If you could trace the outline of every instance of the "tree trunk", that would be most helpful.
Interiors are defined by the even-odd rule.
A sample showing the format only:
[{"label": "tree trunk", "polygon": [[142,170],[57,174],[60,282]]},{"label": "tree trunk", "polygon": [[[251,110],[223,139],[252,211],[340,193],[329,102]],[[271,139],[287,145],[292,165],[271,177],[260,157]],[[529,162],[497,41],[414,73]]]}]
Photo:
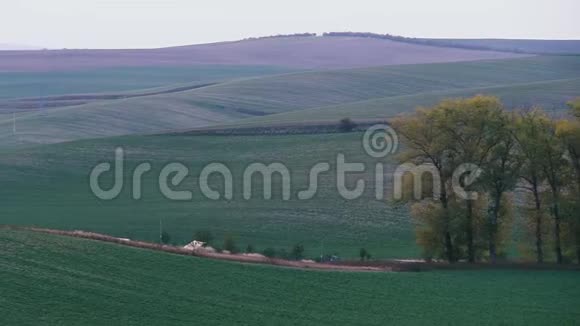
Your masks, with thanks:
[{"label": "tree trunk", "polygon": [[473,203],[471,200],[467,200],[467,219],[466,228],[468,252],[468,260],[470,263],[474,263],[475,261],[474,238],[473,221]]},{"label": "tree trunk", "polygon": [[490,224],[489,243],[489,248],[490,260],[492,264],[496,263],[497,256],[496,247],[496,238],[495,240],[497,229],[497,223],[499,215],[502,194],[501,193],[496,196],[494,202],[494,206],[492,212]]},{"label": "tree trunk", "polygon": [[543,250],[542,227],[542,220],[541,203],[539,193],[536,185],[534,185],[533,192],[535,202],[536,218],[536,228],[535,232],[536,238],[536,243],[537,263],[543,263]]},{"label": "tree trunk", "polygon": [[453,247],[450,233],[448,230],[445,234],[445,241],[446,253],[448,261],[448,262],[452,263],[456,262],[456,259],[453,252]]},{"label": "tree trunk", "polygon": [[449,229],[449,223],[448,200],[446,191],[444,183],[442,183],[441,197],[441,201],[443,208],[444,212],[445,226],[444,236],[445,246],[445,251],[448,262],[452,263],[456,261],[453,251],[453,246]]},{"label": "tree trunk", "polygon": [[553,212],[555,220],[555,246],[557,262],[558,264],[562,264],[563,262],[562,251],[561,247],[560,224],[558,197],[556,193],[554,195],[554,203]]}]

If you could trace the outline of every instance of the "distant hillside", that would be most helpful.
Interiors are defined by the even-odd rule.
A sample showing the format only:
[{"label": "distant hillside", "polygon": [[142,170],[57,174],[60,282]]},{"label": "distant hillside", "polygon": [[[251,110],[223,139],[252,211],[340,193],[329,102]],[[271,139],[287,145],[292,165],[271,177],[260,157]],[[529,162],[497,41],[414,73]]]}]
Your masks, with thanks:
[{"label": "distant hillside", "polygon": [[556,117],[562,117],[566,115],[566,103],[579,95],[580,83],[580,78],[558,80],[516,84],[491,87],[479,87],[419,93],[415,94],[387,97],[303,110],[285,112],[277,114],[248,118],[217,126],[194,130],[192,133],[250,133],[267,133],[285,128],[287,133],[295,132],[310,125],[312,130],[320,130],[325,126],[335,127],[340,119],[346,117],[353,119],[360,125],[386,120],[401,113],[412,112],[419,106],[430,106],[442,100],[451,98],[470,97],[480,94],[498,96],[507,108],[527,108],[538,106]]},{"label": "distant hillside", "polygon": [[524,39],[456,39],[434,38],[414,38],[388,34],[367,33],[353,32],[332,32],[328,33],[324,33],[324,37],[354,37],[387,40],[423,45],[478,50],[508,52],[515,53],[571,55],[580,54],[580,40],[544,40],[538,39],[534,40]]},{"label": "distant hillside", "polygon": [[178,66],[200,64],[263,65],[301,68],[348,68],[406,64],[467,61],[518,57],[523,55],[510,53],[439,47],[383,39],[356,37],[289,36],[252,39],[239,41],[156,49],[134,50],[65,50],[0,52],[0,72],[13,71],[54,71],[126,66]]},{"label": "distant hillside", "polygon": [[[259,65],[189,65],[187,66],[120,67],[87,69],[80,71],[17,72],[8,72],[0,73],[0,101],[11,98],[34,98],[51,96],[80,95],[95,94],[126,93],[147,93],[159,88],[168,89],[192,84],[194,85],[226,81],[234,79],[292,72],[297,70],[288,68]],[[46,103],[39,101],[35,107],[45,107]],[[73,100],[79,96],[66,96]]]},{"label": "distant hillside", "polygon": [[421,39],[429,44],[445,46],[453,46],[476,49],[486,49],[498,51],[507,51],[523,53],[546,54],[580,55],[580,40],[543,40],[505,39]]},{"label": "distant hillside", "polygon": [[[244,79],[195,88],[189,90],[123,99],[96,101],[85,105],[54,108],[16,114],[15,133],[12,114],[0,114],[0,148],[35,143],[51,143],[78,139],[142,133],[155,133],[235,123],[238,119],[253,118],[273,114],[332,106],[342,106],[315,117],[319,119],[335,121],[345,116],[356,118],[388,117],[417,105],[431,105],[444,96],[458,96],[482,92],[482,88],[497,87],[502,89],[507,99],[514,99],[509,104],[525,105],[529,103],[555,107],[565,107],[566,100],[579,95],[576,79],[580,79],[580,58],[555,56],[504,60],[435,64],[391,66],[355,69],[303,72]],[[543,86],[529,88],[527,84],[565,80],[561,83],[549,84],[541,94],[546,98],[536,104],[534,99]],[[310,120],[311,110],[297,115],[303,117],[301,122]],[[405,103],[384,100],[397,96]],[[377,100],[378,105],[371,105],[370,100]],[[7,113],[14,112],[7,108],[0,111]],[[296,121],[285,117],[279,121]],[[277,122],[263,117],[268,123]],[[428,95],[423,101],[421,94]],[[491,94],[501,91],[496,88]],[[431,96],[434,92],[440,96]],[[341,109],[346,105],[348,110]]]}]

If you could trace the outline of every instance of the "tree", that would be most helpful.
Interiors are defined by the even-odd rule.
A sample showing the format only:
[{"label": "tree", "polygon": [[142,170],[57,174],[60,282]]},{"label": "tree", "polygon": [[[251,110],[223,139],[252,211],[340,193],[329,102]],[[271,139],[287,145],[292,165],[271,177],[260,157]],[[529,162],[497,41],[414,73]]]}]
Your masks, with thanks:
[{"label": "tree", "polygon": [[356,127],[356,123],[355,123],[349,118],[344,118],[339,121],[339,131],[342,132],[350,132]]},{"label": "tree", "polygon": [[558,137],[556,131],[556,123],[550,120],[550,123],[546,124],[542,130],[540,137],[541,150],[543,154],[542,159],[540,160],[542,168],[549,186],[551,197],[551,213],[554,218],[555,228],[554,228],[556,259],[559,264],[563,263],[563,259],[561,243],[561,214],[560,209],[561,193],[564,186],[564,176],[566,172],[567,164],[564,155],[565,151],[565,147],[562,141]]},{"label": "tree", "polygon": [[361,248],[359,251],[359,256],[361,261],[364,261],[368,254],[367,250],[365,248]]},{"label": "tree", "polygon": [[559,120],[556,127],[557,136],[562,139],[566,148],[572,166],[574,170],[577,194],[580,195],[580,98],[573,101],[569,102],[570,112],[573,119],[567,120]]},{"label": "tree", "polygon": [[578,208],[580,208],[580,98],[573,101],[569,102],[570,112],[573,118],[569,120],[564,120],[558,121],[556,128],[557,135],[563,142],[566,149],[566,153],[573,169],[574,179],[574,186],[569,188],[565,198],[568,236],[573,238],[572,242],[573,244],[576,258],[580,264],[580,216],[576,213]]},{"label": "tree", "polygon": [[430,164],[436,169],[440,182],[439,197],[435,200],[438,200],[442,208],[440,218],[442,221],[441,235],[444,240],[444,250],[446,259],[450,262],[456,261],[449,225],[449,202],[448,187],[451,179],[452,165],[449,148],[452,141],[448,134],[444,133],[440,127],[443,116],[441,113],[441,107],[437,106],[432,108],[419,108],[414,115],[395,118],[390,122],[394,129],[401,135],[405,150],[401,154],[399,158],[401,162],[411,162],[417,165]]},{"label": "tree", "polygon": [[254,253],[255,251],[254,247],[252,246],[254,245],[248,244],[245,251],[247,253]]},{"label": "tree", "polygon": [[[437,225],[437,229],[444,234],[445,255],[448,261],[455,261],[461,251],[453,241],[465,242],[467,249],[467,257],[470,262],[474,262],[476,258],[476,249],[474,224],[475,212],[475,198],[458,198],[465,204],[463,230],[458,230],[456,235],[452,234],[452,208],[459,211],[460,207],[450,205],[451,177],[456,170],[466,164],[474,165],[481,168],[487,165],[494,168],[488,174],[488,189],[482,181],[468,184],[465,178],[461,179],[463,188],[468,192],[495,189],[493,202],[489,221],[495,226],[501,210],[501,200],[503,193],[510,190],[515,182],[512,176],[515,162],[512,158],[514,143],[507,129],[510,122],[506,115],[501,103],[496,97],[481,96],[465,99],[446,100],[429,109],[421,109],[413,116],[394,119],[392,126],[401,134],[406,149],[401,156],[401,161],[417,164],[429,164],[435,168],[438,173],[438,195],[436,199],[441,204],[442,210],[437,210],[437,214],[431,215],[428,223],[432,226]],[[493,237],[489,237],[492,241],[488,247],[495,253]],[[429,235],[432,241],[440,237]],[[442,223],[437,223],[434,219],[442,219]],[[496,232],[493,227],[490,232]]]},{"label": "tree", "polygon": [[277,253],[276,249],[269,247],[265,249],[264,248],[263,255],[269,258],[273,258],[275,257]]},{"label": "tree", "polygon": [[291,253],[292,258],[296,260],[300,260],[303,259],[304,250],[304,246],[301,244],[295,244],[297,245],[293,246]]},{"label": "tree", "polygon": [[[428,200],[414,203],[411,207],[411,216],[416,227],[416,242],[422,250],[421,256],[427,261],[445,258],[444,239],[440,234],[444,226],[442,217],[443,209],[436,201]],[[489,216],[486,209],[491,202],[486,194],[482,194],[472,203],[473,210],[471,223],[474,233],[474,255],[476,260],[484,258],[489,249],[490,238],[489,225]],[[453,237],[453,255],[459,259],[468,259],[468,244],[466,231],[466,218],[467,208],[464,202],[451,196],[448,209],[449,217],[449,229]],[[510,227],[512,219],[510,200],[507,195],[503,195],[501,202],[497,228],[494,238],[498,257],[505,254],[505,249],[507,245],[507,240],[511,239]]]},{"label": "tree", "polygon": [[496,244],[499,220],[503,201],[504,194],[512,190],[516,187],[518,180],[521,162],[515,154],[516,143],[511,126],[513,121],[512,118],[504,114],[498,117],[498,124],[496,128],[497,135],[499,141],[491,150],[483,168],[483,186],[488,192],[490,197],[488,234],[490,262],[495,263],[497,257]]},{"label": "tree", "polygon": [[[423,249],[425,258],[444,257],[450,262],[465,257],[471,262],[484,258],[487,252],[492,263],[503,254],[510,224],[512,220],[513,190],[518,187],[526,189],[533,196],[536,258],[538,262],[544,262],[544,206],[549,207],[554,223],[553,235],[557,262],[561,263],[573,252],[580,263],[580,218],[576,212],[580,209],[580,100],[571,103],[572,113],[577,120],[554,121],[537,109],[515,115],[506,113],[500,101],[496,97],[478,96],[468,99],[446,100],[429,109],[419,109],[414,115],[395,118],[391,124],[399,133],[404,144],[404,150],[399,159],[410,166],[421,165],[419,170],[397,172],[395,182],[402,182],[406,186],[423,182],[424,165],[428,165],[433,179],[431,183],[434,196],[430,197],[424,192],[415,191],[415,197],[403,196],[403,201],[414,201],[410,214],[415,219],[417,242]],[[457,172],[465,171],[463,164],[479,167],[483,174],[474,181],[461,175],[458,180],[463,191],[457,190]],[[366,255],[360,251],[361,260]]]},{"label": "tree", "polygon": [[575,190],[575,185],[570,189],[564,192],[561,199],[562,229],[562,239],[563,257],[574,257],[580,264],[580,218],[578,212],[580,209],[580,203],[578,200],[578,194]]},{"label": "tree", "polygon": [[[453,166],[458,167],[464,164],[473,164],[480,167],[488,163],[491,151],[502,141],[504,132],[505,122],[504,110],[500,101],[495,97],[483,96],[479,95],[472,98],[442,101],[439,105],[441,118],[439,128],[447,135],[447,139],[453,139],[449,146],[454,162]],[[466,216],[465,231],[467,240],[468,256],[469,262],[475,262],[475,237],[473,224],[474,210],[474,198],[465,198]],[[474,183],[469,185],[464,184],[465,190],[470,192],[478,189],[482,184]]]},{"label": "tree", "polygon": [[235,241],[232,235],[227,235],[224,240],[224,250],[226,250],[230,252],[231,253],[236,253],[237,251],[237,249]]},{"label": "tree", "polygon": [[542,136],[543,132],[550,123],[550,119],[540,109],[533,109],[533,110],[519,114],[515,122],[515,129],[513,134],[518,146],[516,156],[522,163],[520,170],[519,176],[523,183],[520,187],[532,194],[534,205],[535,235],[535,243],[536,259],[538,263],[542,263],[544,259],[543,240],[543,207],[541,198],[542,186],[545,181],[545,176],[541,161],[543,158],[542,146],[543,148]]},{"label": "tree", "polygon": [[161,240],[162,244],[168,244],[170,242],[171,238],[169,233],[165,231],[163,231],[161,235]]},{"label": "tree", "polygon": [[200,241],[206,243],[206,244],[210,244],[213,240],[214,238],[212,233],[208,230],[199,230],[194,233],[194,240]]}]

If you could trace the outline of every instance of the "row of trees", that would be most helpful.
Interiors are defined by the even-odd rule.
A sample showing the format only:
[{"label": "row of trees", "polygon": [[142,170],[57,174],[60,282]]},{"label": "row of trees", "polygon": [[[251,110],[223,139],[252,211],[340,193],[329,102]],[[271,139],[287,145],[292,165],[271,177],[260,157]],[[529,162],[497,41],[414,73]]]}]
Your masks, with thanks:
[{"label": "row of trees", "polygon": [[[263,250],[261,254],[270,258],[278,258],[300,260],[304,258],[304,246],[299,243],[291,247],[289,252],[283,249],[276,250],[276,249],[270,247]],[[228,234],[224,237],[223,248],[213,248],[219,251],[226,250],[233,254],[241,252],[234,237]],[[199,230],[194,233],[193,239],[203,242],[207,245],[215,245],[213,234],[207,230]],[[252,244],[248,244],[243,252],[249,254],[258,252]]]},{"label": "row of trees", "polygon": [[[448,47],[477,50],[493,50],[497,51],[498,49],[493,47],[480,44],[467,44],[451,40],[437,39],[428,39],[408,37],[390,34],[384,34],[364,32],[329,32],[322,35],[325,37],[357,37],[379,39],[423,45],[442,47]],[[507,49],[503,49],[510,52],[524,53],[525,52],[517,48]]]},{"label": "row of trees", "polygon": [[[473,262],[480,260],[495,262],[497,258],[506,254],[507,245],[514,231],[521,234],[530,234],[533,242],[531,249],[539,263],[544,262],[549,251],[553,252],[557,263],[575,259],[580,262],[580,197],[580,99],[570,103],[571,116],[557,121],[538,108],[508,112],[496,97],[477,96],[469,99],[446,100],[433,107],[418,109],[415,114],[394,119],[392,125],[402,137],[405,149],[401,155],[400,160],[420,165],[427,164],[437,171],[441,182],[438,196],[433,198],[433,188],[423,187],[423,198],[411,198],[412,187],[404,187],[408,193],[405,198],[412,202],[412,217],[417,220],[417,240],[427,257],[445,259],[451,262],[462,260]],[[481,168],[481,175],[471,184],[465,178],[459,179],[466,191],[478,192],[477,199],[457,195],[452,185],[452,177],[457,168],[466,163],[473,164]],[[438,184],[428,180],[430,176],[424,174],[422,182],[432,187]],[[521,217],[522,223],[514,230],[514,216]],[[404,178],[405,185],[411,185],[412,175]]]}]

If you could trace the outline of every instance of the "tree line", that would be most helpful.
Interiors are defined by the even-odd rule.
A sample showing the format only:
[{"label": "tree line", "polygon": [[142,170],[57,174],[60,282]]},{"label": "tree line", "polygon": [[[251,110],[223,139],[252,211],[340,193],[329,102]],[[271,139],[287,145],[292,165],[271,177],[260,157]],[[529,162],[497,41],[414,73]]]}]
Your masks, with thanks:
[{"label": "tree line", "polygon": [[323,34],[324,37],[357,37],[379,39],[423,45],[442,47],[448,47],[473,50],[496,51],[506,51],[518,53],[526,53],[526,52],[516,48],[502,50],[489,46],[478,44],[466,44],[451,40],[437,39],[428,39],[408,37],[390,34],[384,34],[365,32],[328,32]]},{"label": "tree line", "polygon": [[[411,214],[416,223],[416,237],[425,257],[455,262],[460,260],[495,262],[506,255],[514,233],[523,238],[522,251],[529,253],[539,263],[552,259],[559,263],[576,260],[580,263],[580,180],[580,99],[570,102],[570,116],[563,119],[555,119],[539,108],[507,111],[498,98],[480,95],[472,98],[445,100],[432,107],[418,109],[414,114],[393,119],[392,126],[400,134],[404,149],[398,158],[403,162],[430,166],[437,171],[440,182],[436,184],[429,174],[422,174],[423,192],[421,198],[411,198],[413,175],[404,175],[405,200],[411,204]],[[457,168],[466,163],[480,167],[481,174],[472,183],[461,177],[460,182],[465,191],[478,193],[472,199],[459,196],[453,189],[453,175]],[[439,185],[438,195],[433,197],[433,187]]]}]

